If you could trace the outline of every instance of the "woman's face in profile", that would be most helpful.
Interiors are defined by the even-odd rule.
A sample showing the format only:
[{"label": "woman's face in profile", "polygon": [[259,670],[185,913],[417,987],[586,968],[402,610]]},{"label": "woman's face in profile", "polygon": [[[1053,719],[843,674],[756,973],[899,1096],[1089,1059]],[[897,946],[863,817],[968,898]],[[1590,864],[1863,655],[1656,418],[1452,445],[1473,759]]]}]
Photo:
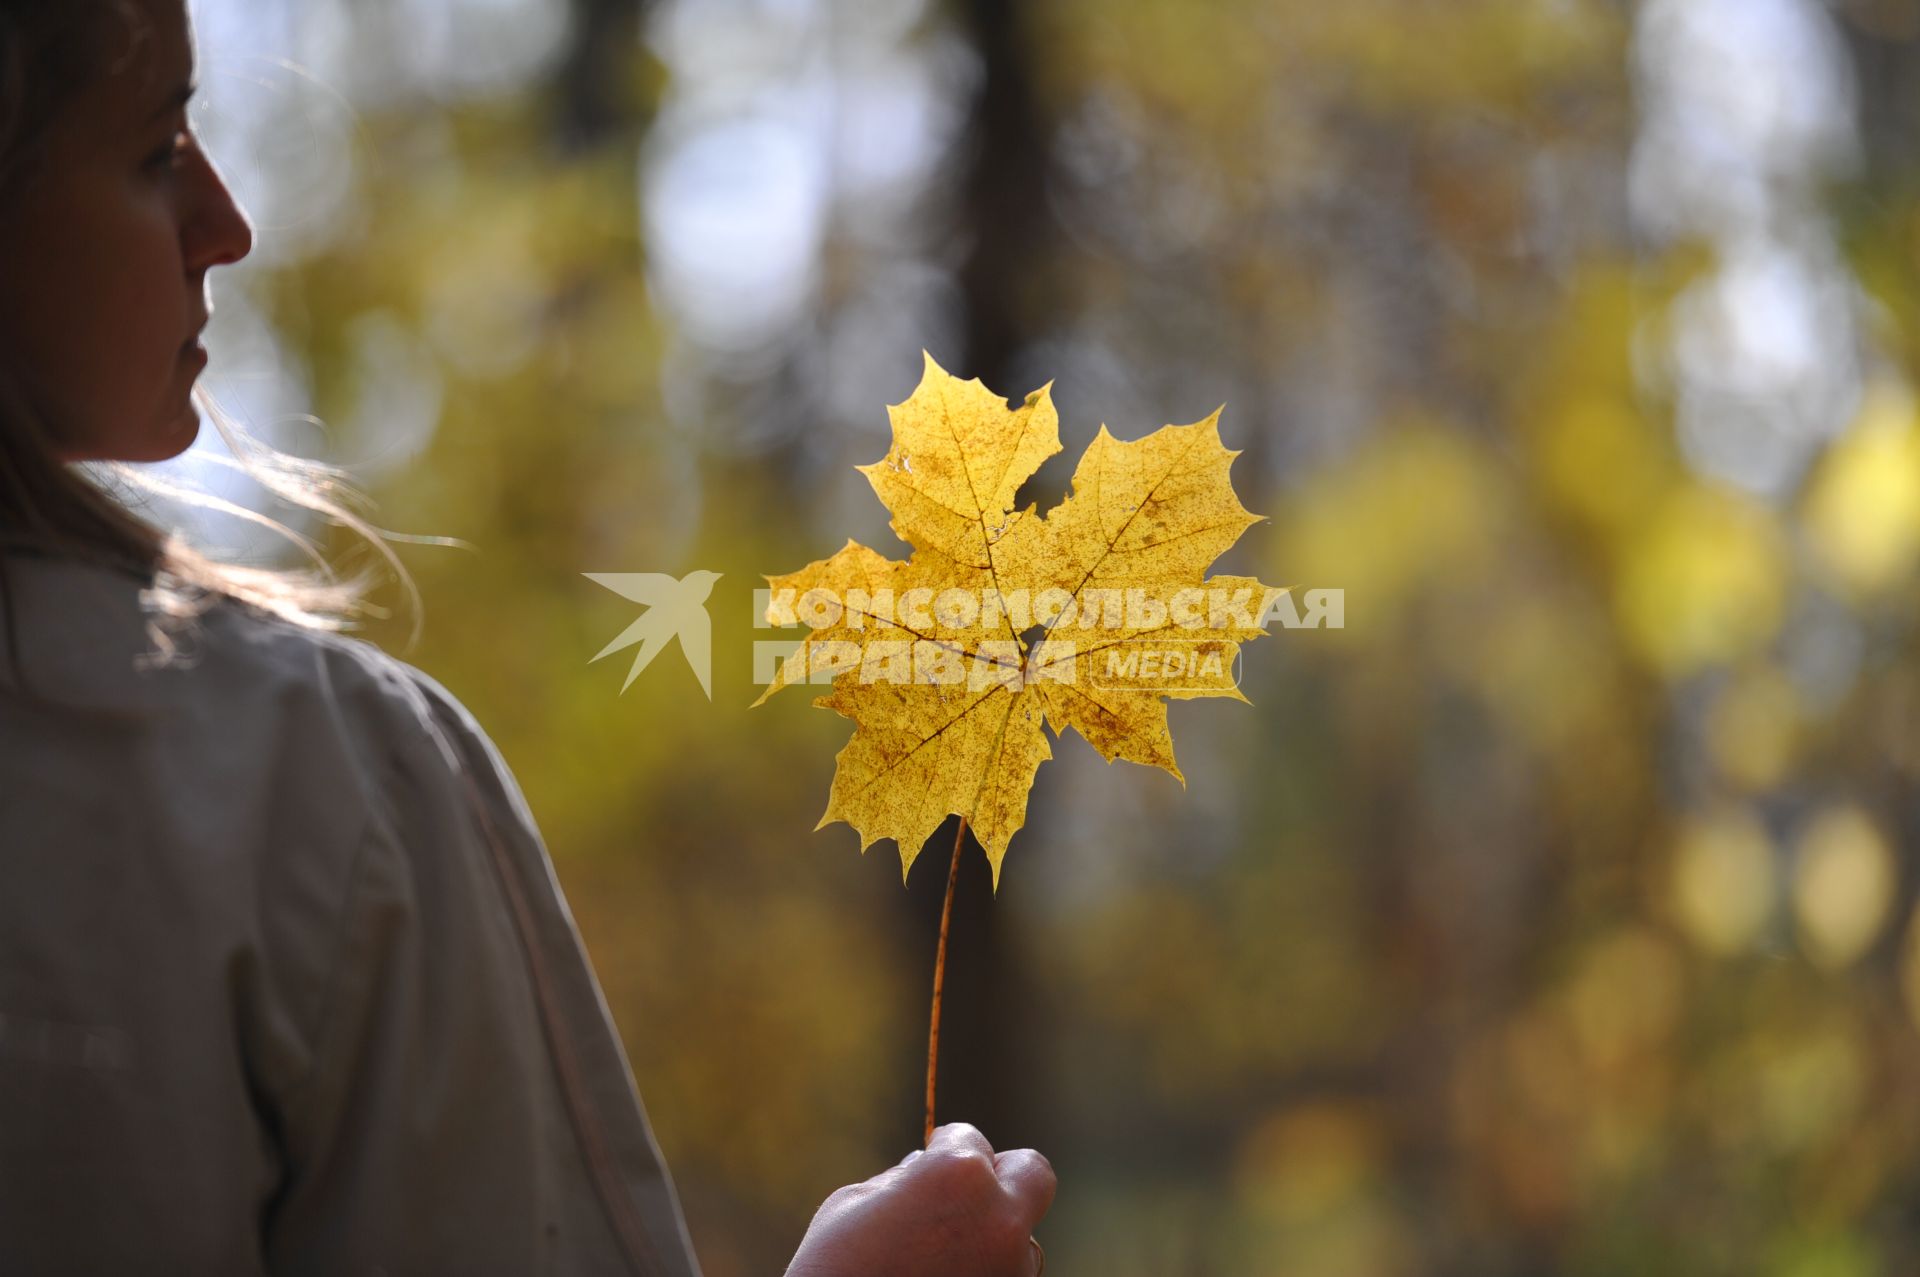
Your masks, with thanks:
[{"label": "woman's face in profile", "polygon": [[190,395],[206,359],[196,340],[207,318],[206,275],[212,266],[241,260],[251,249],[251,227],[187,125],[186,102],[195,74],[191,31],[183,0],[130,0],[133,22],[102,14],[97,67],[89,85],[69,99],[45,140],[45,160],[34,179],[0,209],[0,355],[50,424],[64,459],[154,461],[176,456],[193,442],[200,423]]}]

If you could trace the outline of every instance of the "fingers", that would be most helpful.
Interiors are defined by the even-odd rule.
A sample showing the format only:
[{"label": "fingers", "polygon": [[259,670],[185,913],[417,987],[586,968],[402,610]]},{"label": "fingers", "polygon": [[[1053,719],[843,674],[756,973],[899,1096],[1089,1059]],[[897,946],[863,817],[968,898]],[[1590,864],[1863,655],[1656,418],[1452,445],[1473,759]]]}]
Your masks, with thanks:
[{"label": "fingers", "polygon": [[966,1152],[980,1155],[990,1163],[997,1179],[1031,1229],[1050,1209],[1057,1190],[1057,1178],[1048,1159],[1033,1149],[1016,1149],[996,1154],[982,1133],[969,1123],[957,1122],[936,1128],[926,1152]]},{"label": "fingers", "polygon": [[985,1263],[985,1267],[965,1271],[1038,1274],[1044,1264],[1043,1254],[1031,1235],[1054,1201],[1058,1182],[1049,1160],[1031,1148],[1014,1149],[996,1154],[987,1138],[970,1123],[958,1122],[936,1128],[925,1149],[911,1150],[897,1165],[871,1181],[881,1192],[873,1200],[888,1206],[911,1223],[914,1238],[945,1256],[965,1254]]},{"label": "fingers", "polygon": [[1017,1205],[1030,1231],[1049,1210],[1057,1189],[1057,1179],[1048,1159],[1035,1150],[1023,1148],[1000,1153],[994,1159],[996,1175]]},{"label": "fingers", "polygon": [[937,1127],[927,1147],[928,1152],[940,1150],[974,1152],[990,1160],[996,1155],[991,1145],[977,1128],[967,1122],[956,1122]]}]

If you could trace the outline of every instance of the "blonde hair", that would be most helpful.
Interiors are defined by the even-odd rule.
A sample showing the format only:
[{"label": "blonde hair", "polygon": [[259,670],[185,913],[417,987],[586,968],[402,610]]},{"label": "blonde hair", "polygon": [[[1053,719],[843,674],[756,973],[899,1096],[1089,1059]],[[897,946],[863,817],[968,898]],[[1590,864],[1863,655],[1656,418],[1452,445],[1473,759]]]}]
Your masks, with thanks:
[{"label": "blonde hair", "polygon": [[[164,662],[176,654],[176,631],[223,598],[303,626],[327,630],[356,629],[358,614],[387,615],[365,598],[381,576],[373,566],[343,580],[314,543],[275,518],[125,462],[68,462],[57,453],[57,429],[6,370],[0,368],[0,547],[71,558],[131,571],[146,582],[155,660]],[[37,174],[45,132],[67,100],[96,74],[104,57],[96,18],[106,13],[140,28],[145,20],[123,0],[66,0],[51,6],[37,0],[0,0],[0,199],[18,198]],[[371,505],[340,467],[283,452],[256,438],[218,406],[204,388],[195,388],[194,404],[219,433],[237,466],[277,499],[351,529],[379,554],[406,590],[414,623],[408,646],[419,639],[419,590],[386,541],[449,541],[403,536],[375,527],[354,509]],[[281,535],[313,563],[309,569],[271,569],[221,561],[193,547],[179,530],[150,522],[133,507],[143,494],[225,512]],[[24,686],[17,664],[16,617],[4,557],[0,555],[0,600],[16,685]]]}]

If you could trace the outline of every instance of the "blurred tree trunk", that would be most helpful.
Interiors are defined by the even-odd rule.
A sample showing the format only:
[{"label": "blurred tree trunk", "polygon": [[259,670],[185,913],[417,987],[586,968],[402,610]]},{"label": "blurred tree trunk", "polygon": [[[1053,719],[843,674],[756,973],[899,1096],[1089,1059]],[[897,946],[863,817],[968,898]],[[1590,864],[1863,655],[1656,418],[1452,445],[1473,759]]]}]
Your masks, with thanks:
[{"label": "blurred tree trunk", "polygon": [[[1886,244],[1881,250],[1909,274],[1915,250],[1908,219],[1920,196],[1920,54],[1920,7],[1909,0],[1851,0],[1838,6],[1839,27],[1845,41],[1857,94],[1857,125],[1863,160],[1854,190],[1872,198],[1844,197],[1838,203],[1842,242]],[[1914,802],[1913,774],[1920,769],[1920,739],[1910,730],[1895,739],[1894,758],[1880,760],[1884,811],[1898,814],[1897,845],[1909,849],[1920,846],[1920,803]],[[1856,720],[1851,730],[1861,740],[1887,741],[1885,701],[1913,700],[1915,684],[1896,675],[1882,678],[1877,694],[1857,696],[1851,712]],[[1908,377],[1920,380],[1920,329],[1909,303],[1879,330]],[[1898,857],[1892,916],[1906,916],[1920,905],[1920,859],[1910,852]],[[1893,925],[1876,946],[1879,971],[1887,989],[1897,988],[1905,933]],[[1903,655],[1893,668],[1920,669],[1920,631],[1909,630],[1902,641]]]},{"label": "blurred tree trunk", "polygon": [[1920,33],[1920,17],[1911,5],[1888,0],[1854,0],[1838,5],[1840,29],[1845,39],[1858,91],[1858,124],[1869,170],[1883,177],[1911,180],[1916,164],[1914,147],[1920,140]]},{"label": "blurred tree trunk", "polygon": [[[1034,93],[1032,52],[1013,0],[967,0],[957,11],[981,62],[981,80],[964,146],[958,221],[953,230],[965,252],[959,272],[964,311],[961,359],[950,371],[1018,399],[1033,387],[1017,384],[1019,356],[1052,320],[1042,277],[1053,229],[1044,194],[1050,128]],[[1025,950],[1011,924],[1006,898],[994,898],[989,865],[969,830],[953,907],[944,991],[936,1121],[971,1121],[999,1148],[1046,1144],[1033,1101],[1039,1053],[1029,1047],[1037,1027],[1028,967],[1040,957]],[[912,939],[930,992],[933,955],[957,822],[949,819],[928,843],[910,879]],[[1017,894],[1032,880],[1021,872],[1046,850],[1044,778],[1009,855],[1001,886]],[[924,1058],[924,1021],[919,1026]]]},{"label": "blurred tree trunk", "polygon": [[[1888,264],[1899,263],[1898,246],[1912,233],[1904,225],[1905,213],[1920,192],[1920,103],[1920,6],[1903,0],[1851,0],[1838,6],[1838,26],[1846,45],[1857,96],[1857,126],[1863,162],[1849,193],[1836,202],[1844,242],[1888,245]],[[1920,374],[1920,325],[1911,322],[1888,326],[1887,338],[1904,362],[1910,375]],[[1911,265],[1895,268],[1908,273]]]},{"label": "blurred tree trunk", "polygon": [[1058,316],[1047,313],[1045,275],[1053,229],[1046,202],[1047,149],[1051,131],[1033,85],[1033,59],[1013,0],[969,0],[963,11],[981,61],[982,76],[966,142],[963,234],[969,247],[959,274],[965,308],[964,353],[967,374],[1017,399],[1025,390],[1010,384],[1018,355]]},{"label": "blurred tree trunk", "polygon": [[512,484],[502,497],[517,521],[564,530],[569,549],[543,551],[589,562],[628,547],[607,545],[608,530],[582,519],[590,504],[579,499],[606,474],[632,474],[648,463],[650,441],[645,431],[650,375],[594,355],[597,334],[611,330],[645,333],[653,321],[645,287],[639,183],[642,144],[656,112],[642,32],[651,7],[646,0],[569,0],[570,19],[564,45],[538,92],[537,118],[547,137],[547,152],[559,191],[590,182],[592,216],[563,259],[549,271],[540,322],[551,375],[547,390],[556,415],[579,428],[531,437],[519,433],[498,443],[516,469],[553,476],[546,484]]},{"label": "blurred tree trunk", "polygon": [[642,57],[641,38],[648,0],[570,0],[571,22],[567,48],[555,72],[553,129],[557,146],[565,153],[576,153],[615,141],[638,141],[649,113],[637,88]]}]

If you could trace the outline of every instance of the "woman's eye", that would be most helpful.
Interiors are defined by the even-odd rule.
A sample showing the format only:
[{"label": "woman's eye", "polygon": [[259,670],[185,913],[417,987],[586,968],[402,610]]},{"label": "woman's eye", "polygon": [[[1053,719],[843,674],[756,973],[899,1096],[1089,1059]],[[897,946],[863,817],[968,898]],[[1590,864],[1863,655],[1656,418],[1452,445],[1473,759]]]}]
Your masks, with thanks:
[{"label": "woman's eye", "polygon": [[147,161],[149,167],[159,167],[170,166],[185,150],[191,136],[185,131],[180,131],[175,133],[165,146],[151,154]]}]

